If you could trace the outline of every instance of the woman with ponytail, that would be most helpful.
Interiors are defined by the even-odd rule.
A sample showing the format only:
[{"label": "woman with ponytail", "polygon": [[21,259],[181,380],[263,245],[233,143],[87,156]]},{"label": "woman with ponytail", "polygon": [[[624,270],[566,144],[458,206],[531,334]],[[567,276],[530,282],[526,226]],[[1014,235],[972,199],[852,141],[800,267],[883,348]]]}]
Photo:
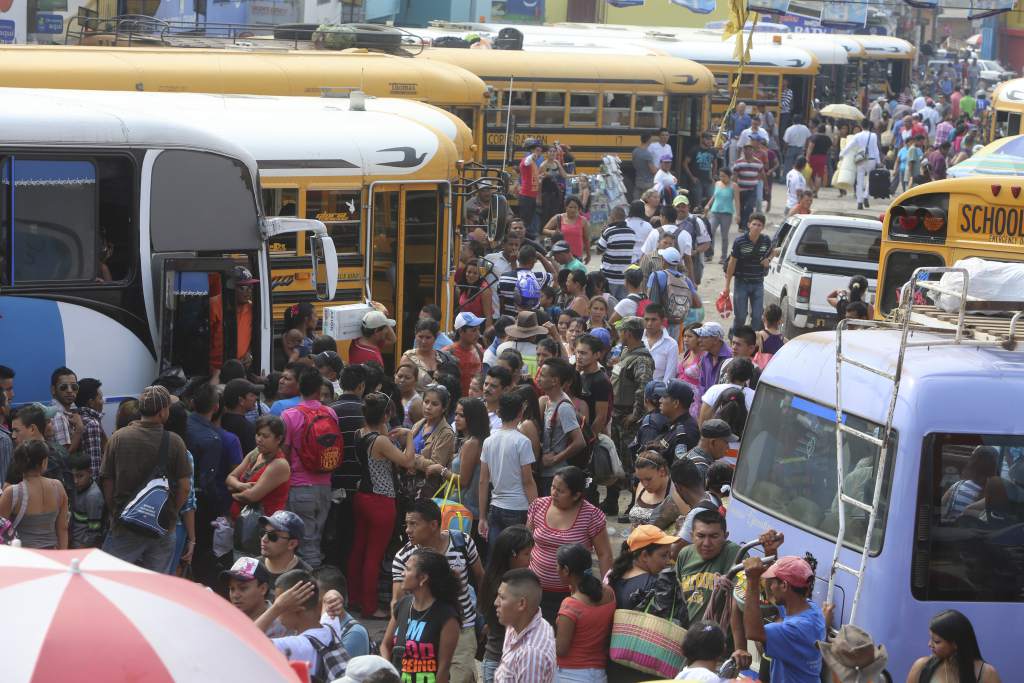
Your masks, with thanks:
[{"label": "woman with ponytail", "polygon": [[607,683],[607,672],[609,645],[613,617],[616,609],[615,592],[593,574],[591,553],[580,544],[563,545],[557,552],[558,574],[570,586],[570,595],[563,601],[556,620],[557,683]]}]

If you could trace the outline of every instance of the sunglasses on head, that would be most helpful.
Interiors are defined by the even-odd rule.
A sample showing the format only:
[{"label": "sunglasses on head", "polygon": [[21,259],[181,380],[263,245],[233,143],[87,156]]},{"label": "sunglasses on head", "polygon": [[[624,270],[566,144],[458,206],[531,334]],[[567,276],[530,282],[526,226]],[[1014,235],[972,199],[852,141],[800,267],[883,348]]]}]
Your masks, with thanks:
[{"label": "sunglasses on head", "polygon": [[64,391],[69,390],[77,392],[79,389],[79,385],[76,383],[62,383],[56,386],[59,391]]},{"label": "sunglasses on head", "polygon": [[262,531],[262,536],[266,537],[270,542],[276,542],[283,539],[288,540],[292,537],[283,535],[275,530],[266,529]]}]

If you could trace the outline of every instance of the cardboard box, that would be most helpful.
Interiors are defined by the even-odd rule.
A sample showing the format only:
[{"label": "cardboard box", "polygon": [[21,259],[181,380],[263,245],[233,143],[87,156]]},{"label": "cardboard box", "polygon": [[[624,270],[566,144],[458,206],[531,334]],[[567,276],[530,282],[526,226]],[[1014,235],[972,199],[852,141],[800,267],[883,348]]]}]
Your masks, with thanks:
[{"label": "cardboard box", "polygon": [[361,336],[361,321],[365,314],[373,309],[369,304],[362,303],[323,307],[323,333],[338,340],[355,339]]}]

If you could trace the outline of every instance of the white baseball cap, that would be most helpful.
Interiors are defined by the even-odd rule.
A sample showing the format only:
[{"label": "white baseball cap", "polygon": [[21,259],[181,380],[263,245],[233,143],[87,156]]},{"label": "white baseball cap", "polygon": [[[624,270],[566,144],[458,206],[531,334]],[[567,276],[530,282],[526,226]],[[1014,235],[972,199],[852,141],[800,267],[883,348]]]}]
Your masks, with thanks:
[{"label": "white baseball cap", "polygon": [[454,329],[457,330],[467,326],[472,327],[477,327],[481,325],[485,322],[484,318],[476,316],[469,312],[461,312],[456,317],[454,323]]},{"label": "white baseball cap", "polygon": [[680,252],[674,247],[667,247],[667,248],[659,250],[658,253],[667,263],[674,264],[679,264],[682,258]]},{"label": "white baseball cap", "polygon": [[395,327],[396,321],[388,318],[385,314],[376,310],[366,312],[362,319],[362,326],[368,329],[373,330],[386,326]]}]

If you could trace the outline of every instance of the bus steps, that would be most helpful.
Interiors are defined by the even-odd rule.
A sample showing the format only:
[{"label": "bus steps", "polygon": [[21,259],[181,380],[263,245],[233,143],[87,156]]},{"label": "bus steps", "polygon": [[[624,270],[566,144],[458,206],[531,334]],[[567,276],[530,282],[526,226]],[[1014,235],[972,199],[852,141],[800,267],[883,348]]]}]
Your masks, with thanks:
[{"label": "bus steps", "polygon": [[[838,526],[829,577],[826,601],[832,603],[837,573],[844,572],[857,578],[848,623],[855,623],[861,590],[868,563],[890,448],[894,414],[906,352],[910,347],[954,345],[998,347],[1012,350],[1016,347],[1019,323],[1024,307],[1021,302],[990,301],[969,295],[969,275],[964,268],[929,267],[916,269],[901,291],[900,304],[886,321],[841,320],[836,328],[836,387],[835,416]],[[880,376],[892,384],[884,424],[879,437],[847,426],[843,409],[842,372],[844,364]],[[843,335],[851,327],[900,331],[900,344],[894,369],[890,371],[851,358],[843,353]],[[879,449],[870,505],[843,492],[844,466],[844,448],[846,437],[866,441]],[[867,513],[868,517],[857,564],[846,564],[839,559],[846,540],[847,504]],[[930,304],[916,303],[918,292],[935,292],[955,297],[958,302],[957,312],[950,313]],[[949,288],[927,278],[958,272],[963,276],[959,287]],[[941,338],[924,341],[911,340],[911,332],[926,332],[938,333]],[[968,315],[967,310],[1012,314],[1010,318]]]}]

